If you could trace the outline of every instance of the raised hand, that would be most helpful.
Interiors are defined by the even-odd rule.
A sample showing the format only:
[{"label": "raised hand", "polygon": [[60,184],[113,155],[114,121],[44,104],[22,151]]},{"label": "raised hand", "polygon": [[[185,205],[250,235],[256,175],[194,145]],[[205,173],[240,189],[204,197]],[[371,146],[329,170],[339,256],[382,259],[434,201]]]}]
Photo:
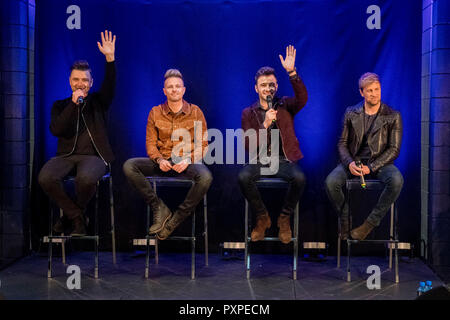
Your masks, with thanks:
[{"label": "raised hand", "polygon": [[286,56],[283,60],[283,57],[280,53],[279,57],[282,65],[285,70],[289,73],[296,69],[295,68],[296,50],[292,45],[288,45],[290,46],[286,47]]},{"label": "raised hand", "polygon": [[101,32],[101,37],[102,43],[98,42],[97,43],[99,49],[101,53],[105,55],[107,61],[109,62],[114,61],[115,45],[116,38],[115,34],[114,37],[111,32],[112,31],[105,30],[105,33]]}]

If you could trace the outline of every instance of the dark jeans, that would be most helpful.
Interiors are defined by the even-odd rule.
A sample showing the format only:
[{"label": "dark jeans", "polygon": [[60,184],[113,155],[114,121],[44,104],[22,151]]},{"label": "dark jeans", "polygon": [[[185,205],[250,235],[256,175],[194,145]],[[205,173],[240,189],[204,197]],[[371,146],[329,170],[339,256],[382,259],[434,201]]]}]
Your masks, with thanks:
[{"label": "dark jeans", "polygon": [[[97,183],[105,173],[107,168],[102,159],[97,156],[89,155],[72,155],[65,157],[55,157],[49,160],[42,168],[39,174],[38,181],[42,188],[50,198],[53,201],[63,210],[64,214],[67,218],[72,219],[78,216],[84,212],[91,198],[95,195]],[[67,194],[64,189],[63,180],[68,174],[75,174],[75,179],[74,181],[75,185],[76,201],[72,200]]]},{"label": "dark jeans", "polygon": [[153,207],[157,205],[159,200],[149,181],[145,178],[149,176],[176,177],[185,177],[195,182],[190,189],[183,203],[178,206],[178,211],[181,215],[186,216],[190,215],[207,192],[212,182],[212,175],[208,168],[202,164],[191,164],[181,173],[171,170],[167,172],[161,171],[157,163],[149,158],[131,158],[124,163],[123,170],[129,182],[141,195],[144,199],[146,203]]},{"label": "dark jeans", "polygon": [[[369,175],[365,175],[365,179],[377,179],[383,182],[385,186],[379,198],[377,203],[366,220],[371,224],[375,226],[378,226],[390,207],[392,203],[394,203],[400,194],[403,184],[403,177],[399,170],[393,165],[386,165],[376,172]],[[358,178],[352,174],[340,164],[327,176],[326,183],[325,181],[327,194],[335,209],[341,217],[341,219],[348,219],[348,203],[345,202],[345,198],[343,190],[347,179]]]},{"label": "dark jeans", "polygon": [[289,186],[283,206],[282,213],[288,215],[292,214],[303,192],[306,182],[305,175],[297,164],[286,160],[280,160],[278,172],[274,175],[264,176],[261,175],[261,164],[247,164],[239,173],[238,179],[241,190],[248,202],[253,214],[257,216],[263,214],[267,211],[255,182],[261,177],[266,177],[281,178],[288,182]]}]

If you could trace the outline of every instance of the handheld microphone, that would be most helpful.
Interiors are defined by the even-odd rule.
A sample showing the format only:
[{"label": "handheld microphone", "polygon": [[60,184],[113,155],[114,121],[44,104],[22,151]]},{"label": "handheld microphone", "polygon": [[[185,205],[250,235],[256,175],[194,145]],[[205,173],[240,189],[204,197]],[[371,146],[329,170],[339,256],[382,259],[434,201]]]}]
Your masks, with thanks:
[{"label": "handheld microphone", "polygon": [[273,100],[271,95],[268,95],[266,98],[269,110],[270,109],[274,108],[273,107]]},{"label": "handheld microphone", "polygon": [[[366,184],[365,181],[364,176],[361,172],[360,176],[360,180],[361,186],[364,190],[366,188]],[[362,164],[360,160],[356,160],[355,163],[361,170],[362,168]]]},{"label": "handheld microphone", "polygon": [[[270,93],[266,98],[268,106],[268,109],[273,109],[273,98],[274,90],[270,90]],[[274,118],[272,121],[272,124],[274,124],[276,120]]]},{"label": "handheld microphone", "polygon": [[83,96],[79,96],[77,100],[78,105],[79,104],[83,104],[84,102],[84,97]]}]

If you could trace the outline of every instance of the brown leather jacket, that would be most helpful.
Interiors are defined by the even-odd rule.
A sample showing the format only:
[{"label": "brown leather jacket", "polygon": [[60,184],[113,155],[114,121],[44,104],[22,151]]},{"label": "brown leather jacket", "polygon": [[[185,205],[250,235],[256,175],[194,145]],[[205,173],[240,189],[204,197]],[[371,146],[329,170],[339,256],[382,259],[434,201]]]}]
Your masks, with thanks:
[{"label": "brown leather jacket", "polygon": [[[162,158],[167,159],[172,158],[172,150],[177,147],[180,152],[175,152],[175,155],[183,158],[190,158],[192,163],[200,162],[206,154],[208,143],[206,132],[207,132],[207,127],[205,118],[200,108],[183,100],[183,105],[180,114],[174,114],[170,109],[167,101],[160,105],[153,107],[149,113],[146,134],[146,148],[148,156],[153,160],[157,162]],[[172,132],[178,129],[186,129],[189,133],[190,137],[190,141],[183,141],[182,137],[177,141],[172,141]],[[181,145],[185,145],[184,151]],[[202,140],[204,136],[207,140]],[[183,152],[185,152],[185,156],[183,157]],[[197,129],[195,126],[197,121]]]},{"label": "brown leather jacket", "polygon": [[[369,159],[368,166],[372,172],[379,170],[383,166],[390,164],[398,157],[400,150],[403,129],[401,116],[399,112],[394,110],[382,102],[379,111],[379,113],[374,123],[368,138],[368,143],[371,153],[371,158]],[[360,147],[363,137],[363,123],[364,119],[363,114],[363,109],[364,101],[356,105],[348,108],[345,113],[342,133],[338,143],[338,150],[341,162],[346,167],[352,162]]]},{"label": "brown leather jacket", "polygon": [[[291,161],[295,162],[304,157],[299,146],[299,142],[295,134],[294,121],[294,117],[306,104],[308,97],[306,88],[301,78],[298,76],[290,80],[290,81],[294,91],[295,97],[290,97],[274,98],[273,108],[277,110],[277,117],[276,124],[280,131],[280,135],[282,140],[282,148],[286,158]],[[258,134],[259,129],[263,129],[258,120],[257,108],[259,107],[259,102],[255,102],[254,104],[244,109],[242,113],[241,120],[242,128],[244,132],[250,129],[254,129]],[[249,152],[249,137],[245,136],[245,149]],[[259,134],[256,138],[259,146]]]}]

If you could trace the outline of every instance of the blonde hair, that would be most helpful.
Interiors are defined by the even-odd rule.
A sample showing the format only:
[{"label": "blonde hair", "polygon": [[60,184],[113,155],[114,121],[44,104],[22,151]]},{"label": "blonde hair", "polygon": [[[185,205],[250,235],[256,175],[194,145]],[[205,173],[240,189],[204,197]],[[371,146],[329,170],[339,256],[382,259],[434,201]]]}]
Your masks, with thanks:
[{"label": "blonde hair", "polygon": [[181,73],[178,69],[168,69],[165,74],[164,76],[164,80],[165,80],[171,77],[177,77],[182,79],[183,81],[183,77]]},{"label": "blonde hair", "polygon": [[361,90],[371,83],[378,82],[381,84],[381,83],[377,74],[369,72],[368,72],[366,73],[365,73],[360,77],[358,82],[359,86],[360,91]]}]

